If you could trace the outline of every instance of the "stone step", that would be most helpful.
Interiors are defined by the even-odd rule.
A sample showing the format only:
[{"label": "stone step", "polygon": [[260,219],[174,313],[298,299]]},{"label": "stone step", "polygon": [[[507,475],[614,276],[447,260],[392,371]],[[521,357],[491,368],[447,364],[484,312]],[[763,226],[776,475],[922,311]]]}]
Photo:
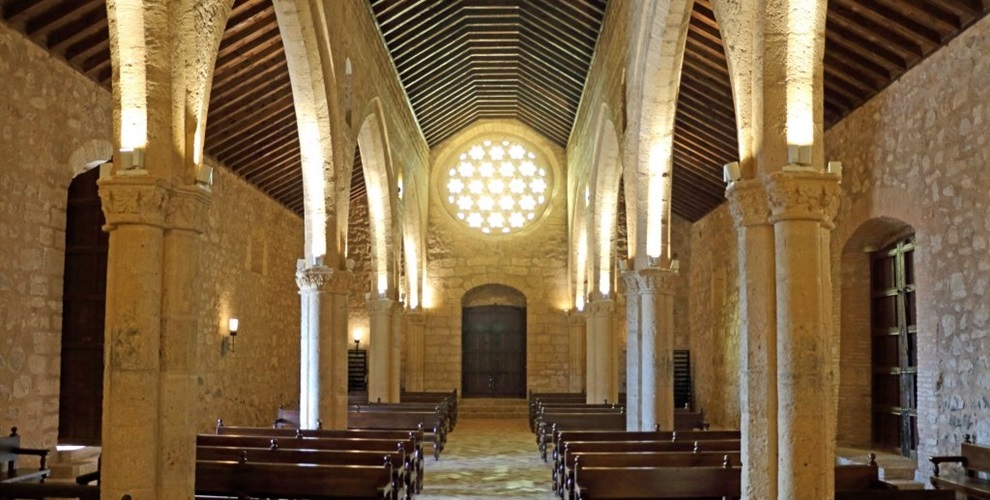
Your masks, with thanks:
[{"label": "stone step", "polygon": [[50,479],[56,482],[65,481],[74,481],[77,476],[91,472],[95,472],[98,468],[98,462],[101,450],[101,447],[71,447],[59,446],[49,462],[49,466],[52,471]]},{"label": "stone step", "polygon": [[480,398],[470,398],[466,399],[461,399],[458,403],[458,417],[470,419],[523,419],[528,418],[528,401],[524,399]]}]

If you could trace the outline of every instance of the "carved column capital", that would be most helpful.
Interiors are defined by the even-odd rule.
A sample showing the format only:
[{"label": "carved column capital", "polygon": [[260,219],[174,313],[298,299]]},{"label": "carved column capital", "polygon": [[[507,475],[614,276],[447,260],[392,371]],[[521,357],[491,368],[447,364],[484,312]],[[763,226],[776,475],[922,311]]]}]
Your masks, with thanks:
[{"label": "carved column capital", "polygon": [[417,309],[418,310],[408,310],[405,312],[405,316],[410,325],[417,326],[425,326],[426,320],[426,315],[422,311]]},{"label": "carved column capital", "polygon": [[649,267],[639,271],[640,279],[643,286],[640,293],[649,293],[665,295],[674,295],[679,275],[678,271],[656,267]]},{"label": "carved column capital", "polygon": [[625,291],[627,296],[640,295],[645,287],[644,277],[636,270],[629,270],[627,271],[622,271],[621,275],[625,286]]},{"label": "carved column capital", "polygon": [[206,230],[208,223],[209,210],[211,202],[211,195],[206,191],[197,187],[191,186],[187,187],[179,187],[172,190],[167,209],[165,221],[168,228],[173,229],[191,231],[201,235]]},{"label": "carved column capital", "polygon": [[570,326],[579,325],[585,325],[587,320],[585,313],[581,311],[574,310],[570,310],[565,313],[567,318],[568,323]]},{"label": "carved column capital", "polygon": [[726,196],[729,202],[729,207],[736,227],[745,227],[770,224],[770,208],[766,188],[761,180],[753,179],[734,181],[726,190]]},{"label": "carved column capital", "polygon": [[607,300],[600,300],[589,302],[587,310],[587,317],[590,318],[596,316],[611,315],[615,309],[615,305],[614,301],[605,299]]},{"label": "carved column capital", "polygon": [[388,298],[371,298],[367,300],[369,311],[372,315],[390,315],[393,311],[400,303]]},{"label": "carved column capital", "polygon": [[298,269],[296,273],[296,281],[300,291],[301,292],[313,291],[344,295],[348,294],[348,287],[351,279],[351,275],[348,271],[337,270],[324,266],[314,266],[312,267]]},{"label": "carved column capital", "polygon": [[827,228],[831,230],[834,217],[838,209],[840,189],[838,174],[811,171],[807,172],[780,171],[770,174],[767,178],[767,188],[771,213],[771,222],[787,220],[802,220],[817,221]]},{"label": "carved column capital", "polygon": [[165,227],[166,210],[169,197],[168,183],[164,180],[150,175],[134,175],[130,176],[115,176],[98,181],[101,204],[107,223],[103,230],[111,231],[122,225],[147,225],[161,228]]}]

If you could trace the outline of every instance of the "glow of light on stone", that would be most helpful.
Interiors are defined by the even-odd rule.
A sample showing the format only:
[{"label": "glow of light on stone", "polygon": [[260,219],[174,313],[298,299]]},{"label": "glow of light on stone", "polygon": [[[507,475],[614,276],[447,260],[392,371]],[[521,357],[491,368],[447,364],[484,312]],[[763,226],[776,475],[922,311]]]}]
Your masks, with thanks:
[{"label": "glow of light on stone", "polygon": [[613,239],[612,235],[615,221],[614,207],[611,203],[605,202],[601,204],[601,210],[599,224],[600,231],[598,235],[599,279],[598,287],[599,291],[603,296],[607,296],[610,292],[611,286],[611,264],[613,260],[611,252]]},{"label": "glow of light on stone", "polygon": [[147,103],[146,96],[148,91],[146,74],[147,54],[145,43],[145,15],[141,2],[118,2],[115,9],[116,19],[119,61],[119,67],[115,68],[119,74],[118,87],[121,108],[120,141],[120,148],[144,148],[147,143]]},{"label": "glow of light on stone", "polygon": [[324,174],[324,159],[321,146],[319,129],[315,116],[300,117],[297,125],[299,136],[302,172],[304,187],[304,199],[306,232],[309,237],[308,246],[310,257],[314,260],[327,254],[325,185]]},{"label": "glow of light on stone", "polygon": [[575,262],[576,281],[575,286],[575,308],[579,311],[583,311],[585,303],[584,297],[586,293],[584,285],[585,281],[587,265],[587,233],[586,228],[582,226],[579,230]]},{"label": "glow of light on stone", "polygon": [[407,302],[410,309],[415,309],[419,307],[419,266],[417,249],[414,238],[406,238],[405,247],[407,264],[406,264],[408,284]]},{"label": "glow of light on stone", "polygon": [[649,154],[648,178],[647,217],[647,254],[652,257],[659,257],[662,253],[664,241],[662,236],[664,216],[663,211],[662,198],[665,187],[664,172],[669,172],[672,161],[670,151],[668,138],[653,146]]},{"label": "glow of light on stone", "polygon": [[813,108],[814,92],[814,71],[815,63],[813,59],[815,52],[815,23],[810,20],[815,19],[819,0],[791,0],[787,15],[787,24],[790,35],[787,45],[787,96],[786,139],[788,144],[797,145],[811,145],[814,139],[814,112]]}]

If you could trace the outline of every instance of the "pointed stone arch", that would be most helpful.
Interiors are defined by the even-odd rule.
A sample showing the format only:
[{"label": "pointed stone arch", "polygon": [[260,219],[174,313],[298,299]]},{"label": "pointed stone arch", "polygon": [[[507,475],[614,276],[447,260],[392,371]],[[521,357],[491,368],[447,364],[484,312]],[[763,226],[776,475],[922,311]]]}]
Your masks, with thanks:
[{"label": "pointed stone arch", "polygon": [[590,290],[607,296],[614,291],[615,276],[612,276],[615,260],[618,208],[619,189],[622,172],[622,165],[619,145],[615,127],[610,118],[608,105],[603,104],[601,111],[591,176],[592,193],[592,240],[599,244],[592,251],[594,258],[594,284]]},{"label": "pointed stone arch", "polygon": [[376,274],[375,281],[372,285],[372,292],[382,297],[391,294],[392,298],[398,298],[396,290],[396,237],[395,232],[398,212],[396,200],[397,189],[390,150],[380,101],[376,98],[372,103],[373,111],[362,122],[357,137],[357,143],[360,150],[366,187],[372,236],[371,240],[372,264]]}]

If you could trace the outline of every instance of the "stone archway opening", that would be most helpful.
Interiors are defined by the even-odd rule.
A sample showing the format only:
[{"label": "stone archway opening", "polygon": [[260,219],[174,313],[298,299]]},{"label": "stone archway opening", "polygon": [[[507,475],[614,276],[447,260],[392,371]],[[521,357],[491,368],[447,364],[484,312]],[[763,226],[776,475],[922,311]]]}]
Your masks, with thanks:
[{"label": "stone archway opening", "polygon": [[462,299],[462,397],[501,398],[525,398],[527,385],[526,368],[526,297],[520,291],[506,285],[488,284],[469,290]]},{"label": "stone archway opening", "polygon": [[917,448],[917,324],[914,304],[916,291],[913,268],[914,230],[908,223],[892,218],[875,218],[864,222],[846,242],[841,256],[839,338],[839,364],[837,441],[840,446],[876,449],[912,456]]}]

